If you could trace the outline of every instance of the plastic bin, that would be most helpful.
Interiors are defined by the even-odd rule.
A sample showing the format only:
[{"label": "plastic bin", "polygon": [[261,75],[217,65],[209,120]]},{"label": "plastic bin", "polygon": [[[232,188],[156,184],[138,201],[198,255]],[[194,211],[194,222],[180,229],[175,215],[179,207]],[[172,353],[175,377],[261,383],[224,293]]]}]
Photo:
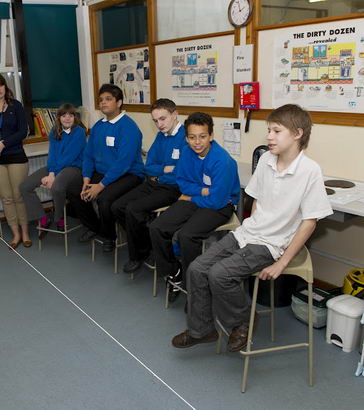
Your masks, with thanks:
[{"label": "plastic bin", "polygon": [[328,312],[326,339],[327,343],[332,343],[342,348],[343,352],[350,352],[354,350],[358,347],[360,337],[361,327],[360,320],[364,310],[364,301],[350,295],[344,294],[331,299],[327,302]]}]

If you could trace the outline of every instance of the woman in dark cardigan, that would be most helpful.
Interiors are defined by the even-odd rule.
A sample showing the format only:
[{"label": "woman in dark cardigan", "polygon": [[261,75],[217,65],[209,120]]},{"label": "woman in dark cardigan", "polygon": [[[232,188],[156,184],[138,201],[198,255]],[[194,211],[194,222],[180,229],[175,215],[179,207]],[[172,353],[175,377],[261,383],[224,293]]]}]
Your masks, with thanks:
[{"label": "woman in dark cardigan", "polygon": [[32,245],[29,236],[27,216],[25,206],[19,188],[20,183],[28,176],[28,160],[23,148],[22,142],[28,133],[28,126],[24,110],[22,104],[13,98],[13,93],[8,87],[4,78],[0,73],[0,198],[3,204],[4,212],[6,218],[13,235],[12,239],[9,243],[10,247],[15,248],[22,242],[26,248]]}]

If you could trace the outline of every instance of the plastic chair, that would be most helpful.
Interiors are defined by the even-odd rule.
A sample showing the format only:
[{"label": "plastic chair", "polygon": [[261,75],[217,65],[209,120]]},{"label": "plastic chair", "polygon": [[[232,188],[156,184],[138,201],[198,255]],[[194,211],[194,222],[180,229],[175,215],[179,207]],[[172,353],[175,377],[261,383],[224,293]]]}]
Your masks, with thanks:
[{"label": "plastic chair", "polygon": [[[229,221],[225,224],[221,225],[214,230],[214,232],[229,231],[235,230],[235,229],[241,225],[241,224],[235,212],[234,211]],[[171,281],[167,279],[166,293],[165,304],[165,308],[169,308],[169,297],[170,285],[174,288],[179,290],[185,294],[187,294],[187,291],[181,287],[177,285],[176,285]],[[206,246],[206,242],[207,241],[203,240],[202,245],[202,253],[206,252],[205,251]]]},{"label": "plastic chair", "polygon": [[[256,305],[259,282],[259,272],[254,274],[255,278],[251,310],[247,343],[246,350],[240,352],[245,358],[242,380],[241,391],[245,392],[246,388],[250,356],[290,349],[305,347],[308,349],[308,382],[309,386],[313,386],[313,319],[312,308],[313,294],[312,290],[313,276],[313,271],[311,257],[309,251],[304,246],[299,253],[295,256],[284,271],[283,274],[288,275],[294,275],[300,277],[307,282],[308,286],[308,341],[300,343],[271,347],[260,349],[252,350],[251,346],[253,343],[252,337],[256,311]],[[270,309],[258,312],[270,312],[271,322],[271,339],[273,342],[275,338],[274,321],[274,280],[270,280],[270,300],[271,304]],[[217,349],[217,353],[220,353],[222,332],[220,329]]]},{"label": "plastic chair", "polygon": [[[63,210],[64,226],[64,231],[59,231],[55,229],[44,228],[40,226],[40,221],[37,227],[40,233],[41,231],[59,234],[64,236],[65,254],[65,256],[68,256],[68,234],[73,231],[81,227],[82,226],[81,224],[71,227],[68,226],[67,213],[66,208],[66,204],[65,202]],[[42,248],[42,239],[38,237],[38,245],[40,251]]]}]

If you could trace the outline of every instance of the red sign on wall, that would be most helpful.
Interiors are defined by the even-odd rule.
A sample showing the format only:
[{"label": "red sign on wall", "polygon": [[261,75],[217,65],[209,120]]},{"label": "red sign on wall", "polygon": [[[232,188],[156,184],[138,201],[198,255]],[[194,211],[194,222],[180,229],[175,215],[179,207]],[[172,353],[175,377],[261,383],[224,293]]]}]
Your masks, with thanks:
[{"label": "red sign on wall", "polygon": [[259,82],[249,82],[244,83],[240,83],[240,109],[258,110],[259,108]]}]

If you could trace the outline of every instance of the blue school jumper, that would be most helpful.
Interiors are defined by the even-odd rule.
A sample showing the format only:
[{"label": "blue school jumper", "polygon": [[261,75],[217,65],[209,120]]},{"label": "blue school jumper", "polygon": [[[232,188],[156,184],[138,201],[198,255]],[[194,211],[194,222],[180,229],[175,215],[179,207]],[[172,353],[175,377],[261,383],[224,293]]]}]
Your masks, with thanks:
[{"label": "blue school jumper", "polygon": [[[176,166],[181,154],[182,150],[187,143],[185,137],[185,129],[182,124],[175,135],[166,135],[162,132],[158,132],[155,140],[149,150],[145,167],[146,174],[149,176],[154,176],[158,177],[158,182],[161,184],[167,184],[177,186],[176,177]],[[174,170],[169,173],[164,173],[164,166],[175,166]]]},{"label": "blue school jumper", "polygon": [[[230,203],[234,205],[238,203],[240,191],[240,186],[237,163],[229,154],[229,153],[216,142],[212,140],[210,149],[205,157],[201,159],[188,145],[183,149],[180,160],[177,167],[177,182],[182,193],[192,197],[191,201],[199,207],[217,210],[223,208]],[[202,188],[208,188],[210,193],[208,196],[202,196],[201,193]]]},{"label": "blue school jumper", "polygon": [[82,168],[83,153],[86,145],[86,137],[84,129],[79,126],[74,127],[69,134],[68,132],[62,131],[60,140],[54,139],[55,131],[53,128],[49,135],[49,150],[47,164],[48,171],[52,172],[56,175],[66,167],[75,167]]},{"label": "blue school jumper", "polygon": [[134,121],[124,113],[120,119],[113,123],[101,118],[92,128],[90,137],[84,153],[83,168],[83,176],[91,178],[94,171],[104,175],[103,179],[100,181],[105,187],[118,179],[125,174],[132,174],[144,179],[144,166],[142,160],[141,153],[142,133]]}]

